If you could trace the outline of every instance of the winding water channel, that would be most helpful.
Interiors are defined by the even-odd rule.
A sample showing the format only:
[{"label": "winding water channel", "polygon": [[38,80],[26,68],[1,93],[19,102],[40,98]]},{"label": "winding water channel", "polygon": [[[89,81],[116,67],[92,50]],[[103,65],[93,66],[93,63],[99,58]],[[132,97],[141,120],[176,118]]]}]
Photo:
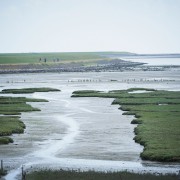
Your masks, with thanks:
[{"label": "winding water channel", "polygon": [[[138,172],[177,173],[180,168],[180,164],[170,163],[162,163],[142,161],[139,156],[143,149],[143,147],[133,141],[135,125],[130,124],[134,116],[124,116],[118,105],[111,105],[113,99],[99,98],[71,98],[72,92],[76,90],[100,90],[104,91],[121,89],[125,89],[133,87],[142,87],[169,90],[180,90],[180,71],[167,71],[165,72],[119,72],[89,73],[60,73],[34,74],[4,75],[0,75],[0,90],[7,88],[46,87],[58,88],[62,92],[55,92],[13,95],[11,96],[22,96],[47,99],[49,102],[29,103],[34,107],[40,108],[41,112],[34,112],[22,113],[21,119],[26,125],[26,129],[24,134],[17,135],[13,135],[14,143],[12,144],[0,146],[0,159],[3,159],[5,166],[9,166],[10,173],[4,178],[8,180],[16,179],[21,171],[22,164],[25,169],[46,167],[48,168],[77,169],[86,170],[109,171],[126,170]],[[147,78],[142,80],[143,76]]]}]

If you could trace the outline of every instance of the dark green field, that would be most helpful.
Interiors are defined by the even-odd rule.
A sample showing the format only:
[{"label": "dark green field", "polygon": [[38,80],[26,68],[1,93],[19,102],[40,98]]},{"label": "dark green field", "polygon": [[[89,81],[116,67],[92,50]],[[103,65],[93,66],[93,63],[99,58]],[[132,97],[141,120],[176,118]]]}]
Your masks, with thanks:
[{"label": "dark green field", "polygon": [[158,175],[158,176],[151,174],[137,174],[125,172],[110,172],[106,173],[89,171],[90,172],[84,172],[70,171],[58,170],[54,171],[50,170],[40,170],[42,171],[37,171],[27,174],[27,179],[30,180],[178,180],[178,176],[176,175]]},{"label": "dark green field", "polygon": [[[136,135],[134,140],[144,146],[144,150],[141,154],[141,158],[147,160],[169,162],[180,162],[180,114],[180,92],[170,91],[159,91],[151,89],[145,89],[139,88],[137,89],[133,89],[113,91],[106,93],[95,91],[77,91],[73,93],[72,97],[95,97],[112,98],[116,98],[111,104],[119,104],[121,110],[126,111],[123,115],[135,115],[135,119],[131,123],[139,125],[134,129]],[[144,93],[128,93],[137,90],[148,90]]]}]

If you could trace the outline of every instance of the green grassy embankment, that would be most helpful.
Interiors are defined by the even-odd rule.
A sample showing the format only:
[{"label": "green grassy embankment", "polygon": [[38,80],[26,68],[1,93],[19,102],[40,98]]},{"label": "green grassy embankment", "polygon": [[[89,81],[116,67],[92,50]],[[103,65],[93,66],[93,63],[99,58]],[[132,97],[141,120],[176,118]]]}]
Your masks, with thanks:
[{"label": "green grassy embankment", "polygon": [[[94,97],[115,98],[112,104],[119,104],[121,110],[126,111],[123,115],[135,115],[135,119],[131,123],[139,125],[134,129],[136,135],[134,140],[144,146],[144,149],[140,156],[142,159],[155,161],[174,162],[180,162],[180,126],[180,92],[170,91],[161,91],[150,89],[134,88],[132,89],[111,91],[107,93],[102,93],[90,91],[75,91],[71,97]],[[136,90],[147,90],[147,92],[141,93],[128,93]]]},{"label": "green grassy embankment", "polygon": [[[32,107],[31,105],[27,104],[27,102],[48,102],[47,100],[41,99],[37,99],[21,97],[10,97],[0,96],[0,140],[0,144],[5,144],[12,143],[13,141],[13,139],[9,137],[11,135],[15,133],[23,133],[25,128],[25,124],[21,121],[19,115],[23,112],[40,111],[40,109]],[[25,89],[9,89],[3,90],[3,93],[14,93],[16,94],[21,93],[27,93],[42,92],[57,91],[61,91],[57,89],[47,88],[27,88]],[[17,116],[12,116],[12,115],[16,115]]]},{"label": "green grassy embankment", "polygon": [[[31,64],[42,63],[44,62],[44,58],[46,58],[46,63],[54,63],[54,59],[55,60],[61,63],[72,63],[83,62],[84,64],[89,63],[93,63],[99,60],[106,59],[110,59],[105,57],[110,54],[113,55],[130,55],[133,53],[125,52],[56,52],[52,53],[48,52],[50,53],[0,53],[0,64]],[[40,59],[41,57],[41,61],[39,61]]]},{"label": "green grassy embankment", "polygon": [[106,172],[108,173],[90,171],[88,172],[69,171],[59,170],[40,170],[42,171],[38,171],[32,172],[27,174],[27,179],[30,180],[42,180],[47,179],[45,180],[50,180],[54,179],[59,180],[63,179],[64,180],[145,180],[143,179],[150,180],[176,180],[178,179],[177,175],[162,175],[144,174],[137,174],[126,172]]},{"label": "green grassy embankment", "polygon": [[[74,62],[85,62],[97,60],[102,59],[102,58],[98,53],[92,52],[69,52],[65,53],[14,53],[0,54],[0,64],[30,64],[39,63],[43,63],[45,57],[47,59],[46,63],[53,63],[53,60],[56,59],[56,60],[59,59],[58,63],[59,62],[63,63]],[[42,61],[40,62],[39,60],[41,57]]]}]

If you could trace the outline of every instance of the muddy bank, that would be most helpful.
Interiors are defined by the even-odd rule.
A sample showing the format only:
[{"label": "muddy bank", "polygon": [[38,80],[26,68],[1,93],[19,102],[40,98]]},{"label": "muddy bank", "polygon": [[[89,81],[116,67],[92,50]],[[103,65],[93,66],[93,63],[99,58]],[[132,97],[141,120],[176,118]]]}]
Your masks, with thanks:
[{"label": "muddy bank", "polygon": [[82,62],[69,63],[63,64],[65,63],[46,63],[26,64],[18,64],[4,65],[0,65],[0,74],[17,73],[36,73],[55,72],[83,72],[102,71],[109,71],[120,70],[124,70],[141,65],[145,64],[143,63],[139,63],[127,61],[119,60],[113,60],[109,61],[107,60],[103,60],[101,61],[95,62],[96,65],[86,65]]}]

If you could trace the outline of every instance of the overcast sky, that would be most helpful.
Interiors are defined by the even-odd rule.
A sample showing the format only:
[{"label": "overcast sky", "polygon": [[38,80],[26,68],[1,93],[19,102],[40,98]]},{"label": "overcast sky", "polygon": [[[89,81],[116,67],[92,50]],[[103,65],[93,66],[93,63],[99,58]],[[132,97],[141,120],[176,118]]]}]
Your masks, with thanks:
[{"label": "overcast sky", "polygon": [[125,51],[139,53],[180,53],[180,0],[0,0],[0,53],[15,52],[56,52],[79,51]]}]

